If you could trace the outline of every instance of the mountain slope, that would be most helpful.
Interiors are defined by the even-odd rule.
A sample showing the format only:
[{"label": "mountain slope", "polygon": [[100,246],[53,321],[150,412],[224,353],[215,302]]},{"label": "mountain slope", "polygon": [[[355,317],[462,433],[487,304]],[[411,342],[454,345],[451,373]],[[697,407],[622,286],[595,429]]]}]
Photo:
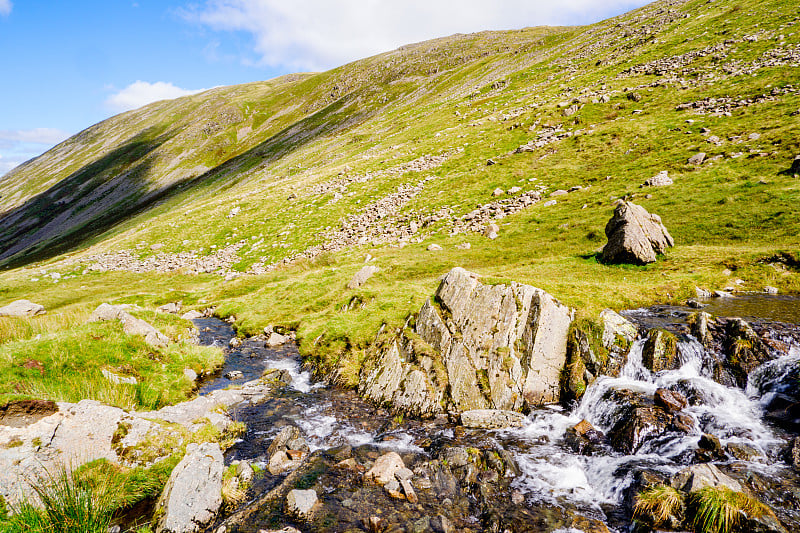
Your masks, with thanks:
[{"label": "mountain slope", "polygon": [[[787,172],[800,148],[796,132],[800,102],[800,37],[795,3],[787,0],[751,0],[738,2],[660,1],[623,16],[581,28],[541,28],[454,36],[405,47],[329,71],[217,89],[186,98],[156,103],[97,124],[0,179],[0,259],[9,267],[46,265],[71,278],[57,287],[37,285],[44,299],[70,306],[62,292],[112,279],[145,280],[158,295],[142,297],[142,304],[184,298],[185,302],[216,301],[219,314],[235,314],[242,332],[253,332],[272,322],[299,327],[303,349],[331,366],[358,365],[382,323],[398,326],[430,293],[438,275],[458,264],[497,279],[514,279],[539,286],[590,315],[607,305],[626,306],[685,298],[696,286],[723,287],[738,277],[755,291],[767,284],[798,291],[800,181]],[[660,262],[646,267],[611,267],[599,264],[594,252],[604,243],[603,230],[617,199],[627,197],[660,215],[678,243]],[[359,291],[344,288],[369,252],[384,270]],[[8,298],[30,291],[31,269],[15,269],[5,275]],[[642,189],[640,184],[666,169],[675,185]],[[481,236],[490,223],[500,224],[499,239]],[[545,207],[552,191],[577,189]],[[699,166],[686,161],[700,151],[707,157]],[[430,242],[446,248],[440,253],[425,251]],[[233,282],[190,273],[219,273]]]}]

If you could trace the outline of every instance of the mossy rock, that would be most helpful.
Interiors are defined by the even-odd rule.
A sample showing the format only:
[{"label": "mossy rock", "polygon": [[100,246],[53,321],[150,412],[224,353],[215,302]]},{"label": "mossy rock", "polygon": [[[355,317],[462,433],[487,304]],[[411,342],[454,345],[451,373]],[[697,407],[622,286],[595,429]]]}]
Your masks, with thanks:
[{"label": "mossy rock", "polygon": [[654,329],[649,331],[642,353],[642,360],[644,367],[653,372],[658,372],[664,370],[674,369],[678,363],[677,356],[677,338],[671,333],[662,329]]}]

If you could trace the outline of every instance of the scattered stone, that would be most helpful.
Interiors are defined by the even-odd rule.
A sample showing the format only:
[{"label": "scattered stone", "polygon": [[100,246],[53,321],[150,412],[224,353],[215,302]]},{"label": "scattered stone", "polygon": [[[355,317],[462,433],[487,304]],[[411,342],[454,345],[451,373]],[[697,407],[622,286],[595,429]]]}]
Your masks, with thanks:
[{"label": "scattered stone", "polygon": [[496,197],[500,196],[504,194],[504,190],[500,188],[497,188],[493,191],[492,195]]},{"label": "scattered stone", "polygon": [[460,250],[467,250],[471,249],[471,244],[468,242],[464,242],[466,243],[463,243],[456,245],[456,248]]},{"label": "scattered stone", "polygon": [[410,503],[415,504],[419,501],[411,483],[408,479],[400,479],[400,484],[403,489],[406,498]]},{"label": "scattered stone", "polygon": [[428,251],[438,251],[442,250],[442,247],[440,245],[436,244],[430,244],[427,248]]},{"label": "scattered stone", "polygon": [[642,186],[645,187],[655,187],[672,185],[674,183],[672,179],[668,176],[668,171],[661,171],[655,176],[645,181]]},{"label": "scattered stone", "polygon": [[182,306],[182,302],[171,302],[173,303],[168,303],[161,306],[157,308],[157,312],[172,314],[179,314]]},{"label": "scattered stone", "polygon": [[498,225],[494,223],[491,223],[486,226],[483,235],[490,239],[497,239],[498,235],[500,229]]},{"label": "scattered stone", "polygon": [[549,197],[555,197],[565,195],[569,194],[568,193],[568,191],[562,189],[558,189],[550,193]]},{"label": "scattered stone", "polygon": [[763,290],[767,294],[769,294],[774,295],[779,293],[779,291],[776,287],[770,286],[765,286]]},{"label": "scattered stone", "polygon": [[626,263],[645,264],[655,262],[657,254],[663,254],[667,248],[673,246],[674,242],[658,215],[648,213],[643,207],[629,202],[620,202],[617,206],[612,217],[607,224],[605,230],[608,242],[603,249],[602,260],[607,263]]},{"label": "scattered stone", "polygon": [[107,303],[103,303],[94,310],[90,316],[89,322],[119,320],[121,320],[128,315],[127,311],[133,307],[128,304],[112,305]]},{"label": "scattered stone", "polygon": [[233,370],[228,372],[223,376],[226,378],[230,380],[235,380],[242,379],[244,376],[242,372],[237,370]]},{"label": "scattered stone", "polygon": [[232,348],[237,348],[241,346],[242,344],[242,340],[237,337],[234,337],[229,340],[229,346]]},{"label": "scattered stone", "polygon": [[289,492],[286,499],[287,505],[287,511],[291,514],[306,521],[310,516],[314,507],[318,500],[317,492],[313,489],[303,490],[294,489]]},{"label": "scattered stone", "polygon": [[269,458],[267,469],[272,475],[279,475],[290,470],[293,470],[298,464],[290,457],[286,451],[278,451]]},{"label": "scattered stone", "polygon": [[194,320],[196,319],[203,318],[204,315],[200,312],[196,310],[191,310],[181,315],[181,319],[188,320]]},{"label": "scattered stone", "polygon": [[378,266],[372,265],[368,265],[363,267],[355,274],[351,280],[347,285],[348,289],[356,289],[363,285],[367,280],[380,270]]},{"label": "scattered stone", "polygon": [[32,317],[46,313],[45,308],[38,304],[22,299],[13,302],[3,307],[0,307],[0,317]]},{"label": "scattered stone", "polygon": [[221,450],[218,443],[192,443],[187,446],[186,454],[172,472],[156,506],[157,514],[161,515],[156,528],[156,533],[193,533],[204,528],[216,515],[222,503],[221,493],[224,464]]},{"label": "scattered stone", "polygon": [[185,368],[183,371],[183,375],[188,379],[193,382],[194,382],[198,379],[198,375],[197,374],[194,370],[189,368]]},{"label": "scattered stone", "polygon": [[495,165],[496,163],[493,159],[489,158],[490,159],[487,159],[486,165],[489,166]]},{"label": "scattered stone", "polygon": [[466,427],[475,428],[492,429],[512,427],[521,427],[524,423],[526,417],[520,413],[514,411],[494,409],[478,409],[465,411],[461,413],[461,422]]},{"label": "scattered stone", "polygon": [[707,299],[712,297],[712,293],[709,291],[705,289],[699,287],[695,287],[695,290],[697,298],[706,299]]},{"label": "scattered stone", "polygon": [[557,200],[553,199],[553,200],[546,201],[543,205],[543,207],[549,207],[557,204]]},{"label": "scattered stone", "polygon": [[696,154],[691,156],[687,161],[688,164],[695,165],[701,165],[705,159],[706,158],[706,154],[702,152],[700,152]]},{"label": "scattered stone", "polygon": [[518,186],[515,186],[511,188],[506,192],[510,195],[513,195],[518,193],[522,191],[522,188]]},{"label": "scattered stone", "polygon": [[730,292],[722,290],[715,290],[712,295],[713,297],[718,298],[730,298],[734,296]]}]

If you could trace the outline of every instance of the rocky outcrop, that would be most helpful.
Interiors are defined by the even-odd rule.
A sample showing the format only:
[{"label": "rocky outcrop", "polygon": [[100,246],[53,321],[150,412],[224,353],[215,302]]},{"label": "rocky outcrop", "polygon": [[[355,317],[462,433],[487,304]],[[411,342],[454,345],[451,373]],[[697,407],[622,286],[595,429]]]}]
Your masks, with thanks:
[{"label": "rocky outcrop", "polygon": [[518,411],[525,405],[534,406],[559,401],[560,376],[566,360],[566,343],[573,312],[541,289],[513,282],[509,285],[482,285],[477,276],[461,268],[454,268],[443,278],[433,301],[427,300],[418,314],[413,328],[405,328],[399,336],[386,342],[374,365],[366,366],[362,374],[360,392],[368,398],[415,415],[428,416],[447,411],[455,413],[477,409],[502,409]]},{"label": "rocky outcrop", "polygon": [[135,317],[128,313],[129,306],[125,305],[114,305],[103,303],[95,310],[90,317],[90,322],[118,320],[122,322],[124,332],[129,335],[138,335],[143,336],[148,344],[155,347],[163,347],[167,345],[169,341],[167,337],[146,321]]},{"label": "rocky outcrop", "polygon": [[664,330],[658,329],[653,329],[649,331],[642,352],[642,358],[643,366],[652,372],[658,372],[664,370],[674,369],[677,363],[677,338],[672,334]]},{"label": "rocky outcrop", "polygon": [[24,299],[12,302],[4,307],[0,307],[0,317],[31,317],[46,313],[45,307]]},{"label": "rocky outcrop", "polygon": [[602,252],[602,261],[606,263],[622,263],[645,264],[655,262],[657,254],[663,254],[667,248],[673,246],[674,242],[658,215],[648,213],[643,207],[629,202],[620,202],[617,206],[611,219],[606,226],[605,231],[608,241]]},{"label": "rocky outcrop", "polygon": [[188,446],[184,457],[172,472],[159,500],[156,507],[156,513],[161,515],[156,528],[156,533],[192,533],[200,530],[215,517],[222,503],[222,477],[224,464],[221,450],[218,443],[207,443],[197,444],[193,443]]}]

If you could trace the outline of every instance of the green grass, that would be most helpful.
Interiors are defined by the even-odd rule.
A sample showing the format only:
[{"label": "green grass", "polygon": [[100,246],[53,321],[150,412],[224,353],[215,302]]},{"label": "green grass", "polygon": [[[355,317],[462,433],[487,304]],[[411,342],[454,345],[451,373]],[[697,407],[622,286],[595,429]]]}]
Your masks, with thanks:
[{"label": "green grass", "polygon": [[672,519],[682,520],[685,512],[685,495],[679,491],[667,485],[656,485],[638,494],[634,508],[634,518],[644,520],[650,523],[654,526],[662,526],[669,525]]},{"label": "green grass", "polygon": [[111,464],[104,460],[99,460],[88,463],[73,471],[63,467],[30,481],[30,486],[36,502],[32,500],[11,507],[9,515],[0,516],[0,533],[14,533],[22,531],[37,533],[106,533],[116,512],[129,508],[144,499],[158,497],[177,461],[175,457],[163,461],[149,468],[125,469]]},{"label": "green grass", "polygon": [[[723,66],[752,63],[772,48],[797,46],[796,4],[789,0],[749,0],[732,5],[691,0],[670,14],[657,4],[584,28],[540,28],[451,37],[401,49],[324,72],[218,89],[183,99],[159,103],[111,119],[68,141],[71,157],[63,162],[51,153],[0,183],[1,209],[15,206],[55,185],[58,198],[71,175],[82,170],[148,163],[141,182],[149,187],[174,187],[168,196],[143,203],[139,211],[77,245],[71,253],[0,273],[0,302],[20,298],[37,299],[50,313],[30,321],[0,322],[0,353],[41,355],[48,345],[78,347],[116,369],[118,357],[89,341],[94,333],[79,320],[103,301],[138,303],[149,310],[176,299],[196,309],[214,303],[220,316],[234,315],[240,334],[255,334],[268,324],[297,328],[303,355],[324,373],[336,371],[341,383],[354,387],[380,325],[397,328],[435,291],[440,275],[459,265],[492,280],[514,280],[542,287],[592,321],[602,309],[680,302],[694,295],[694,287],[721,288],[740,277],[749,291],[773,285],[785,292],[800,292],[798,268],[775,269],[768,264],[780,252],[800,258],[800,182],[783,173],[800,150],[791,113],[800,108],[800,93],[784,94],[774,100],[734,109],[730,117],[676,110],[677,105],[709,97],[753,97],[800,81],[797,65],[759,69],[753,75],[729,74]],[[125,250],[142,259],[155,255],[148,245],[161,242],[166,252],[195,252],[202,256],[243,240],[235,268],[244,271],[255,263],[269,264],[324,242],[323,232],[403,185],[436,176],[397,214],[430,213],[447,206],[458,217],[494,200],[493,189],[584,186],[546,209],[540,203],[500,220],[500,237],[492,241],[477,234],[453,235],[442,221],[420,230],[424,242],[398,247],[367,244],[300,261],[262,276],[247,276],[226,283],[216,275],[105,273],[87,271],[78,261],[96,253]],[[625,197],[660,215],[677,243],[652,266],[605,266],[596,260],[616,199]],[[114,339],[115,353],[132,358],[152,389],[138,394],[153,402],[176,401],[180,395],[158,397],[179,379],[180,363],[196,360],[182,351],[159,354],[155,365],[142,360],[143,349]],[[685,86],[655,74],[622,75],[631,67],[727,42],[724,56],[704,55],[684,65]],[[560,125],[565,130],[586,132],[520,155],[511,152],[535,137],[544,125]],[[369,182],[350,184],[336,203],[332,192],[315,195],[312,188],[346,173],[351,176],[374,175]],[[112,136],[158,146],[131,162],[132,150],[121,150],[115,160],[102,142]],[[425,155],[436,155],[462,149],[430,172],[387,172]],[[382,270],[358,291],[345,288],[369,252]],[[676,183],[670,187],[642,189],[640,183],[666,169]],[[12,395],[20,379],[0,368],[0,393]],[[685,159],[698,151],[725,157],[697,168]],[[558,104],[577,100],[583,105],[576,115],[564,117]],[[27,372],[44,394],[68,396]],[[58,284],[44,279],[41,270],[58,270],[64,277]],[[720,147],[707,143],[701,127],[722,138]],[[109,179],[108,172],[84,173],[86,180]],[[150,371],[167,364],[165,380],[157,380]],[[643,97],[638,103],[626,98],[631,87]],[[743,36],[766,31],[757,41],[743,41]],[[442,252],[426,252],[429,243],[441,244]],[[139,402],[127,391],[119,403]],[[602,93],[610,96],[609,103],[592,102]],[[355,297],[364,305],[343,310]],[[116,391],[94,391],[94,395],[124,395]],[[48,354],[48,363],[58,367],[57,357]],[[471,250],[454,249],[467,241]],[[52,333],[70,331],[62,340]],[[240,214],[227,218],[234,205]],[[57,377],[65,382],[72,369]]]},{"label": "green grass", "polygon": [[772,513],[767,507],[757,500],[743,493],[734,491],[725,487],[705,487],[692,496],[690,504],[694,511],[693,525],[698,533],[729,533],[742,523],[747,516],[759,516]]}]

